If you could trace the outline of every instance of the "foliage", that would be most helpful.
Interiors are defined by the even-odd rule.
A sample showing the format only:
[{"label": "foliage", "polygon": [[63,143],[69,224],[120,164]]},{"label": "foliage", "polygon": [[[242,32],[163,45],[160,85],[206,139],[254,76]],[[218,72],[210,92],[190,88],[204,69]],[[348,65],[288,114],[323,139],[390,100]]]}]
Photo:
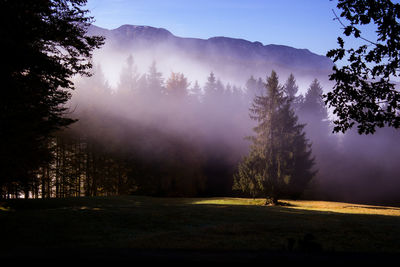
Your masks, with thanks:
[{"label": "foliage", "polygon": [[166,85],[166,93],[169,95],[174,96],[180,98],[187,96],[187,92],[188,90],[189,84],[186,77],[181,73],[178,73],[172,72],[170,78],[167,80]]},{"label": "foliage", "polygon": [[296,96],[298,92],[298,86],[297,86],[295,78],[293,74],[291,73],[288,78],[285,84],[284,89],[285,95],[291,99],[294,99]]},{"label": "foliage", "polygon": [[260,77],[257,81],[252,75],[246,82],[246,86],[245,84],[247,94],[250,102],[254,99],[255,96],[260,94],[264,89],[265,86],[263,81],[262,81]]},{"label": "foliage", "polygon": [[163,87],[164,81],[162,77],[162,73],[158,71],[156,61],[153,61],[150,67],[149,68],[147,76],[147,90],[146,94],[149,98],[160,97],[160,96],[163,92]]},{"label": "foliage", "polygon": [[307,91],[304,97],[304,99],[300,109],[302,113],[307,113],[308,116],[314,116],[315,120],[313,121],[321,121],[325,120],[325,122],[328,118],[328,114],[326,106],[324,104],[322,96],[323,96],[323,91],[321,86],[318,80],[314,79]]},{"label": "foliage", "polygon": [[85,35],[86,31],[92,20],[82,8],[86,0],[42,0],[40,1],[1,1],[0,8],[3,14],[0,21],[2,25],[0,34],[2,38],[0,49],[6,53],[1,64],[2,68],[1,77],[3,88],[0,102],[1,126],[0,186],[19,181],[27,185],[34,176],[34,172],[42,164],[49,161],[51,157],[51,152],[48,145],[48,138],[56,130],[71,124],[74,120],[65,116],[69,111],[64,105],[71,95],[70,90],[74,88],[71,78],[76,74],[88,75],[91,67],[90,59],[93,50],[102,44],[103,38],[96,36],[89,37]]},{"label": "foliage", "polygon": [[[365,43],[357,48],[346,49],[344,40],[338,36],[339,48],[330,50],[326,55],[336,62],[346,59],[348,63],[341,67],[335,65],[329,78],[335,82],[334,90],[325,96],[325,102],[334,109],[336,116],[334,132],[344,132],[357,124],[359,134],[367,134],[374,133],[377,127],[389,126],[396,128],[400,128],[400,94],[393,79],[399,75],[400,61],[400,22],[400,3],[393,3],[389,0],[339,0],[337,6],[341,11],[340,16],[348,21],[350,25],[345,25],[339,17],[335,18],[342,24],[344,35],[353,37]],[[366,26],[376,26],[376,40],[369,40],[363,37],[361,28]]]},{"label": "foliage", "polygon": [[271,199],[275,203],[283,196],[298,197],[306,187],[313,175],[312,169],[314,162],[310,157],[311,153],[310,145],[308,144],[303,131],[304,125],[298,124],[297,119],[291,107],[291,101],[283,95],[283,89],[279,84],[278,78],[276,73],[272,71],[271,76],[267,78],[266,91],[265,95],[256,96],[252,105],[250,117],[259,123],[254,129],[256,135],[248,138],[252,141],[249,155],[239,164],[238,173],[235,178],[234,188],[250,194],[254,197],[261,196]]},{"label": "foliage", "polygon": [[302,103],[303,102],[303,98],[302,95],[298,95],[298,85],[296,84],[296,80],[293,74],[291,73],[288,78],[285,84],[283,89],[284,89],[285,96],[287,96],[292,103],[291,104],[295,111],[297,111]]},{"label": "foliage", "polygon": [[224,90],[224,87],[220,80],[216,78],[214,73],[212,71],[208,77],[207,76],[207,81],[205,85],[204,86],[204,102],[210,105],[216,105],[221,98],[223,94]]}]

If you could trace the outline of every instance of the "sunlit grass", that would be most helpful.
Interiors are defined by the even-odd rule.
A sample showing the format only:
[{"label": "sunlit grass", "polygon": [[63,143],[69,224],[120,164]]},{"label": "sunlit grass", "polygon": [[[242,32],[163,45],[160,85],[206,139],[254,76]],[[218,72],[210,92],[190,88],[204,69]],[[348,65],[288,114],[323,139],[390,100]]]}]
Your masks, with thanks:
[{"label": "sunlit grass", "polygon": [[349,214],[362,214],[396,216],[400,216],[400,208],[383,206],[367,205],[355,204],[338,202],[316,201],[282,201],[289,204],[287,208],[291,208],[305,210],[321,211],[342,213]]},{"label": "sunlit grass", "polygon": [[246,205],[261,206],[265,205],[265,199],[261,199],[257,198],[258,199],[248,198],[205,198],[201,199],[197,199],[193,200],[192,204],[206,204],[227,205]]},{"label": "sunlit grass", "polygon": [[5,211],[10,211],[11,209],[9,207],[3,206],[5,204],[1,203],[0,204],[0,212]]},{"label": "sunlit grass", "polygon": [[[364,214],[379,215],[396,216],[400,216],[400,208],[383,206],[368,205],[356,204],[337,202],[321,201],[289,200],[280,200],[279,202],[281,203],[283,208],[304,210],[317,211],[332,212],[348,214]],[[198,199],[193,201],[192,204],[223,205],[240,205],[265,206],[265,199],[257,198],[205,198],[203,199]]]}]

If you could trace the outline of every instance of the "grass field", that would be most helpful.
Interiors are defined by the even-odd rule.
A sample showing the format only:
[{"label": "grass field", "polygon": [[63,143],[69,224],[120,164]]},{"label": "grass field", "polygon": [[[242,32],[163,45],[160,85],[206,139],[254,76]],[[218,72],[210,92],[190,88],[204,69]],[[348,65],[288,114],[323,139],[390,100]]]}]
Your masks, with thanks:
[{"label": "grass field", "polygon": [[400,208],[317,201],[282,201],[283,205],[277,206],[265,206],[263,199],[219,198],[157,198],[134,196],[123,196],[119,197],[102,197],[59,199],[13,200],[0,203],[0,256],[16,255],[21,251],[58,251],[68,249],[98,249],[102,251],[112,250],[185,251],[230,252],[263,252],[350,253],[388,254],[397,255],[400,251]]}]

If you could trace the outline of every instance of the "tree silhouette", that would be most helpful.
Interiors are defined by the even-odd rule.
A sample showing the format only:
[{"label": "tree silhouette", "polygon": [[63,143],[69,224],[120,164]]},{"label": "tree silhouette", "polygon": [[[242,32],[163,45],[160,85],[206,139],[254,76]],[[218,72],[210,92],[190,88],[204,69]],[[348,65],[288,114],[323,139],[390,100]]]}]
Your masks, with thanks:
[{"label": "tree silhouette", "polygon": [[[339,48],[330,50],[327,54],[335,62],[345,59],[348,63],[340,67],[335,65],[329,79],[335,82],[334,89],[325,96],[325,102],[334,109],[333,113],[337,115],[334,131],[339,132],[344,132],[356,125],[359,133],[364,134],[374,133],[377,127],[387,126],[396,128],[400,128],[400,93],[392,78],[399,76],[400,60],[400,3],[393,3],[389,0],[370,1],[358,0],[339,0],[337,6],[341,11],[340,16],[348,21],[350,25],[345,25],[335,13],[336,18],[343,27],[344,35],[353,37],[364,41],[364,44],[356,48],[346,49],[344,39],[338,36]],[[367,40],[362,34],[361,28],[369,24],[376,26],[376,40]]]},{"label": "tree silhouette", "polygon": [[326,106],[324,104],[322,96],[323,95],[323,91],[321,86],[318,80],[314,79],[307,91],[304,97],[304,100],[300,108],[302,113],[307,113],[307,116],[312,116],[316,119],[313,120],[318,120],[319,122],[328,119],[328,114]]},{"label": "tree silhouette", "polygon": [[71,124],[74,120],[65,116],[69,111],[64,105],[71,96],[70,91],[74,88],[71,77],[77,74],[88,75],[91,67],[90,59],[92,55],[92,51],[103,43],[103,38],[96,36],[86,36],[86,31],[92,21],[91,17],[87,16],[87,11],[82,8],[86,2],[85,0],[49,0],[47,1],[1,1],[0,6],[3,14],[1,18],[2,25],[1,30],[2,41],[0,45],[2,51],[7,51],[7,55],[3,57],[1,78],[3,85],[2,95],[0,100],[1,126],[0,179],[0,186],[13,182],[22,184],[26,188],[35,176],[39,166],[50,160],[51,154],[48,143],[51,134],[56,130]]}]

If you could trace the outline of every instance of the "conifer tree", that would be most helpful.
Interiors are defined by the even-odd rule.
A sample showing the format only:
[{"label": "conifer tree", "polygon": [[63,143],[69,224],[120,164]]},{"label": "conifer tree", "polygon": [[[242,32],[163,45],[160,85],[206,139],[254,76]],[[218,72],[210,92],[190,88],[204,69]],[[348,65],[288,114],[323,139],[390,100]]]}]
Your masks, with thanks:
[{"label": "conifer tree", "polygon": [[264,197],[276,204],[279,198],[285,196],[298,197],[306,187],[308,183],[314,175],[312,168],[315,160],[311,158],[311,147],[306,139],[303,131],[304,125],[299,124],[294,112],[291,107],[291,102],[283,94],[283,88],[279,85],[278,76],[273,70],[271,74],[267,79],[265,95],[256,96],[250,109],[250,117],[259,124],[254,128],[255,135],[247,138],[252,142],[249,153],[239,165],[238,172],[234,178],[234,189],[242,191],[250,194],[254,197]]},{"label": "conifer tree", "polygon": [[301,105],[301,112],[303,113],[307,113],[308,115],[312,115],[316,119],[320,121],[322,120],[326,120],[328,116],[327,108],[326,107],[324,103],[323,96],[323,91],[321,86],[318,80],[314,79],[306,93],[304,98],[304,102]]},{"label": "conifer tree", "polygon": [[248,80],[247,80],[245,85],[246,93],[247,97],[250,102],[254,99],[254,97],[262,92],[264,88],[264,83],[260,77],[258,80],[255,79],[253,75],[252,74]]},{"label": "conifer tree", "polygon": [[202,95],[202,90],[197,80],[196,80],[192,88],[190,89],[191,93],[192,94],[196,96],[196,97],[200,97],[201,93]]},{"label": "conifer tree", "polygon": [[297,111],[302,101],[302,97],[297,95],[298,91],[298,85],[296,84],[296,80],[293,74],[290,74],[285,84],[284,89],[285,96],[287,96],[292,103],[292,107],[293,107],[295,111]]},{"label": "conifer tree", "polygon": [[163,92],[163,84],[164,82],[162,77],[162,73],[157,70],[157,66],[155,61],[154,60],[149,68],[149,70],[147,76],[148,93],[150,97],[155,96],[160,96]]},{"label": "conifer tree", "polygon": [[291,73],[286,82],[286,83],[284,87],[284,91],[287,97],[294,99],[295,98],[298,91],[298,86],[297,86],[295,78],[293,74]]},{"label": "conifer tree", "polygon": [[202,89],[199,84],[197,80],[196,80],[191,88],[188,89],[188,96],[189,102],[193,105],[199,105],[202,100]]},{"label": "conifer tree", "polygon": [[210,98],[214,95],[214,93],[216,90],[216,83],[217,81],[215,76],[213,72],[212,71],[208,77],[207,76],[207,81],[204,86],[204,95],[205,99]]},{"label": "conifer tree", "polygon": [[167,95],[172,96],[179,98],[183,98],[183,97],[187,96],[188,92],[189,83],[186,78],[182,73],[178,73],[172,72],[170,78],[167,80],[166,85],[166,91]]},{"label": "conifer tree", "polygon": [[213,72],[211,72],[207,79],[207,81],[204,86],[204,90],[203,103],[207,108],[208,109],[219,109],[221,105],[220,104],[222,100],[223,102],[224,97],[225,87],[220,80],[216,78]]},{"label": "conifer tree", "polygon": [[214,95],[218,98],[222,98],[224,94],[226,89],[225,88],[225,87],[220,79],[218,79],[216,83],[215,92],[216,95]]},{"label": "conifer tree", "polygon": [[258,92],[257,91],[257,80],[251,74],[251,76],[246,82],[245,89],[246,87],[246,93],[249,99],[252,100]]},{"label": "conifer tree", "polygon": [[257,81],[257,90],[258,92],[262,92],[264,89],[265,88],[265,84],[261,77],[259,77],[259,79]]},{"label": "conifer tree", "polygon": [[0,43],[1,51],[6,51],[3,57],[1,67],[2,95],[0,99],[1,127],[0,140],[0,187],[18,184],[24,188],[25,193],[40,166],[49,162],[52,156],[48,143],[55,131],[61,129],[76,121],[68,116],[69,110],[65,105],[70,98],[74,86],[72,78],[76,75],[90,75],[92,51],[101,46],[104,39],[99,36],[86,36],[87,30],[93,20],[84,8],[87,0],[44,0],[42,1],[0,1],[0,8],[2,12],[1,20],[2,24],[1,31],[2,40]]},{"label": "conifer tree", "polygon": [[315,177],[315,181],[319,182],[330,180],[334,180],[337,175],[333,170],[337,169],[337,165],[341,165],[341,157],[338,148],[338,142],[337,135],[332,134],[333,128],[328,116],[328,112],[323,100],[323,91],[322,87],[317,79],[314,79],[310,85],[304,97],[304,101],[302,102],[298,111],[299,118],[302,123],[306,124],[305,129],[309,138],[313,145],[313,154],[316,158],[316,163],[319,167],[318,175]]},{"label": "conifer tree", "polygon": [[[322,87],[317,79],[314,79],[307,91],[304,97],[303,101],[300,105],[298,112],[301,122],[306,124],[305,129],[314,145],[314,152],[319,152],[316,154],[327,153],[327,145],[333,141],[331,137],[332,129],[328,116],[328,112],[323,99],[323,91]],[[334,146],[331,143],[330,146]],[[328,150],[332,150],[332,148]]]},{"label": "conifer tree", "polygon": [[134,60],[132,56],[130,54],[126,60],[126,66],[122,69],[118,86],[118,92],[123,93],[128,96],[132,94],[133,93],[137,93],[138,89],[139,73],[138,73],[136,65],[134,64]]}]

